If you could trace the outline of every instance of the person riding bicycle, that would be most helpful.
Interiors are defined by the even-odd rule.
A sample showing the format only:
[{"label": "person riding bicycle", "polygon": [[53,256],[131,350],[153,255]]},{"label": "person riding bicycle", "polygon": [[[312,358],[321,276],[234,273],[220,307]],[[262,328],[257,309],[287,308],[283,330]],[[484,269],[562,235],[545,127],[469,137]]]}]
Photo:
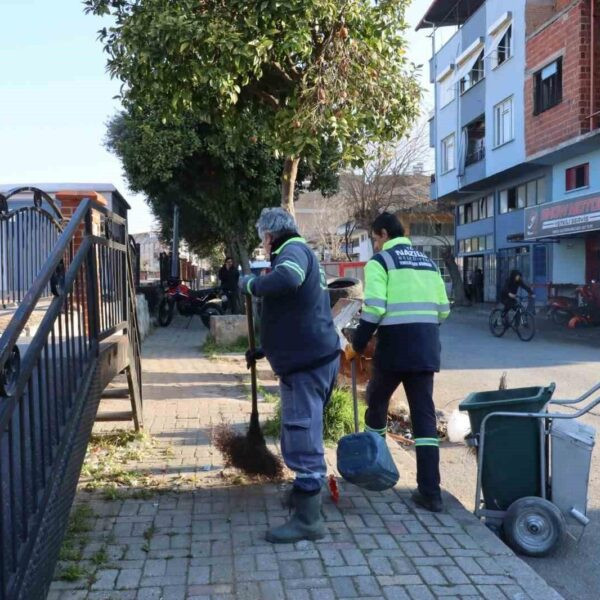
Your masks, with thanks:
[{"label": "person riding bicycle", "polygon": [[512,270],[510,275],[503,288],[501,295],[501,300],[504,306],[502,314],[504,320],[506,320],[509,311],[517,309],[517,296],[519,289],[525,290],[531,298],[536,297],[531,287],[525,283],[521,272],[517,270]]}]

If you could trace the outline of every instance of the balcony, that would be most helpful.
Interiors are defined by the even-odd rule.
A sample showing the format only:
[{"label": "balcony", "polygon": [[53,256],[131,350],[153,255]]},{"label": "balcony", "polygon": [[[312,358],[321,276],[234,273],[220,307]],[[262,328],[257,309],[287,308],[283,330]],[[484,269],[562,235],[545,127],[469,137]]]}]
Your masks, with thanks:
[{"label": "balcony", "polygon": [[485,156],[485,117],[482,115],[470,123],[463,129],[463,134],[466,143],[464,165],[465,167],[484,160]]},{"label": "balcony", "polygon": [[485,145],[483,144],[478,147],[473,149],[471,152],[466,155],[465,162],[465,166],[468,166],[483,160],[485,159]]}]

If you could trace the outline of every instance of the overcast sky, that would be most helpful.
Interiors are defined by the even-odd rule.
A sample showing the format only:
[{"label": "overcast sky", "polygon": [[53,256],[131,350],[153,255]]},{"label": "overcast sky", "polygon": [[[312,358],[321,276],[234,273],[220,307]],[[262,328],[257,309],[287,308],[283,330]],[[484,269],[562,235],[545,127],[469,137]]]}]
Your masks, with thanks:
[{"label": "overcast sky", "polygon": [[[118,93],[118,85],[105,72],[105,57],[96,36],[101,23],[95,18],[84,15],[80,0],[0,0],[0,22],[3,26],[0,44],[0,183],[83,182],[107,182],[115,184],[124,194],[132,206],[129,229],[133,232],[148,231],[152,226],[152,217],[142,197],[131,194],[127,188],[119,161],[103,147],[106,121],[119,107],[113,97]],[[431,43],[426,32],[414,33],[414,28],[428,7],[430,0],[415,0],[407,13],[411,25],[409,51],[412,60],[423,65],[424,85],[428,85],[426,77],[426,64],[431,52]],[[431,95],[428,91],[425,112],[431,108]]]}]

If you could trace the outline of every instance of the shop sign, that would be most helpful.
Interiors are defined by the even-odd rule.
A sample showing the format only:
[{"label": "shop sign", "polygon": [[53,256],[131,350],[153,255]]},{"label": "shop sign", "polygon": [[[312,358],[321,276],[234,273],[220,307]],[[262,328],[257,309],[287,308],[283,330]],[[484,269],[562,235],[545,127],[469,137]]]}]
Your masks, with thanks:
[{"label": "shop sign", "polygon": [[547,237],[576,234],[594,230],[600,230],[600,196],[577,198],[532,207],[525,209],[525,240],[532,240]]}]

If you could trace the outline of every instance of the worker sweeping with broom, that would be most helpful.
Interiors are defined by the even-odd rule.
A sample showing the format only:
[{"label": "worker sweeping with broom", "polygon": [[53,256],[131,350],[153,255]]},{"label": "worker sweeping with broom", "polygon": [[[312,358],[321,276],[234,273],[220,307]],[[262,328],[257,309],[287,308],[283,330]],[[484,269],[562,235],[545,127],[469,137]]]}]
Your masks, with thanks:
[{"label": "worker sweeping with broom", "polygon": [[281,411],[281,449],[285,464],[296,474],[289,503],[294,512],[286,523],[267,532],[266,539],[273,543],[291,543],[302,540],[315,540],[324,537],[325,530],[321,513],[321,491],[326,475],[323,440],[323,412],[333,390],[339,367],[340,343],[333,321],[325,278],[316,256],[297,232],[297,225],[291,214],[280,208],[268,208],[263,210],[257,223],[257,228],[266,253],[271,255],[271,273],[261,276],[248,275],[240,279],[241,292],[263,298],[260,331],[261,348],[247,351],[248,366],[253,367],[256,361],[266,357],[280,381]]}]

